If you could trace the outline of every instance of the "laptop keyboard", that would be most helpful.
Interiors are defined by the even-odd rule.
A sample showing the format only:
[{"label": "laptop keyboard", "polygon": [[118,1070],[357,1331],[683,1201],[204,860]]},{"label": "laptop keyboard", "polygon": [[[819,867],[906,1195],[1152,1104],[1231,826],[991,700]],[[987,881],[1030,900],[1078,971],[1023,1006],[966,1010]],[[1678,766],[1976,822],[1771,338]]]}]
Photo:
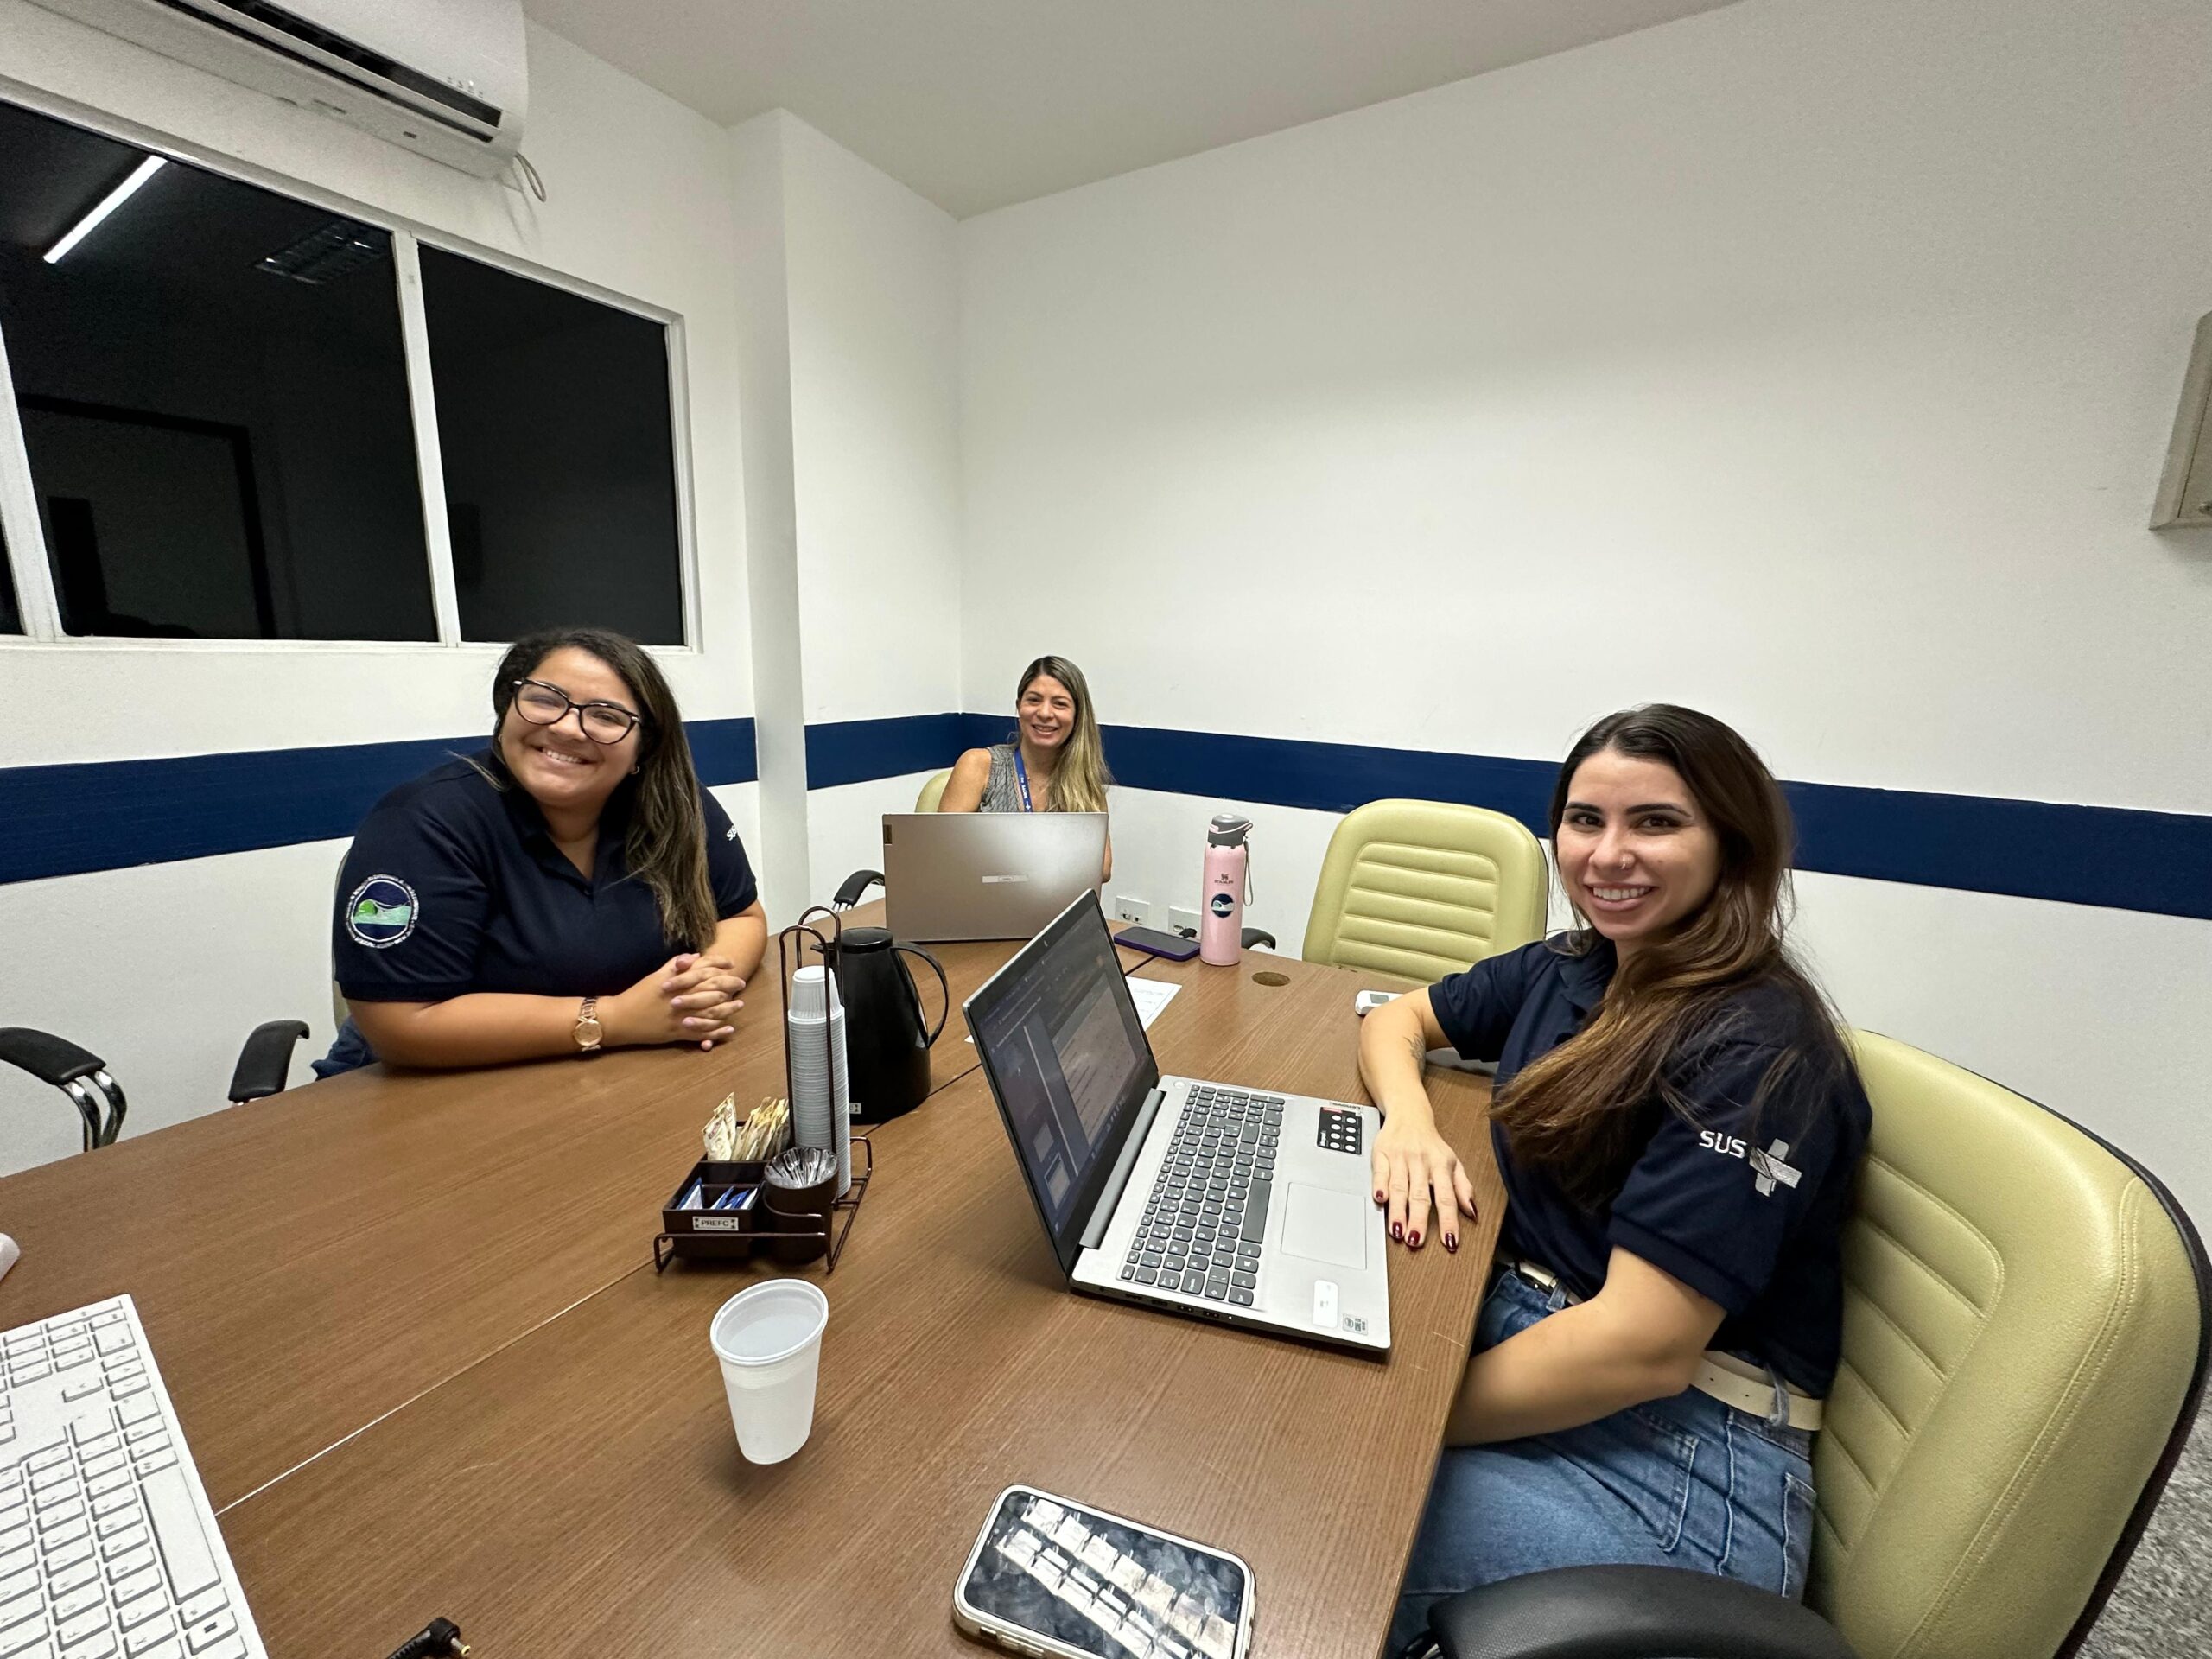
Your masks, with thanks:
[{"label": "laptop keyboard", "polygon": [[1283,1097],[1201,1084],[1192,1088],[1120,1275],[1123,1281],[1243,1306],[1253,1306],[1285,1103]]}]

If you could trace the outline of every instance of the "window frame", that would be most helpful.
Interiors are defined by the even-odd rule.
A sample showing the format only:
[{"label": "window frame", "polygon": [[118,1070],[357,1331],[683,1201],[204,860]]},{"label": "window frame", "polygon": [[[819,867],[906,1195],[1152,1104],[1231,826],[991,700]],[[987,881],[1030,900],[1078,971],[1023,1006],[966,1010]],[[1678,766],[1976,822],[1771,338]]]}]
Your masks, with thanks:
[{"label": "window frame", "polygon": [[[383,230],[392,238],[392,278],[398,310],[436,632],[431,640],[183,639],[71,634],[63,631],[3,332],[0,329],[0,526],[23,632],[0,635],[0,652],[81,646],[161,652],[360,652],[412,653],[499,649],[498,643],[461,638],[419,252],[424,245],[660,325],[666,356],[683,643],[644,647],[657,657],[699,655],[703,651],[690,434],[687,328],[683,315],[316,185],[13,80],[0,78],[0,100],[205,171]],[[486,181],[486,188],[516,188],[505,181]]]}]

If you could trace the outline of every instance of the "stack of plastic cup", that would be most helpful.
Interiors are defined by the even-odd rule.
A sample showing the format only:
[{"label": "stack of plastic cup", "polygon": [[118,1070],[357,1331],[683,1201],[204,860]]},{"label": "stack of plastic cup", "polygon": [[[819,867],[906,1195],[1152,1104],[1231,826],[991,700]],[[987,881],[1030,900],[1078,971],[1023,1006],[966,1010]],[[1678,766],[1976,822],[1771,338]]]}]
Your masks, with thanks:
[{"label": "stack of plastic cup", "polygon": [[827,1298],[817,1286],[801,1280],[777,1279],[753,1286],[723,1304],[710,1325],[710,1343],[721,1366],[734,1427],[742,1456],[756,1464],[777,1464],[797,1453],[809,1437],[814,1411],[821,1345],[828,1313]]},{"label": "stack of plastic cup", "polygon": [[836,1158],[836,1196],[844,1197],[851,1186],[850,1109],[844,1012],[834,976],[817,965],[798,969],[794,975],[786,1033],[792,1090],[791,1108],[793,1144],[832,1149]]}]

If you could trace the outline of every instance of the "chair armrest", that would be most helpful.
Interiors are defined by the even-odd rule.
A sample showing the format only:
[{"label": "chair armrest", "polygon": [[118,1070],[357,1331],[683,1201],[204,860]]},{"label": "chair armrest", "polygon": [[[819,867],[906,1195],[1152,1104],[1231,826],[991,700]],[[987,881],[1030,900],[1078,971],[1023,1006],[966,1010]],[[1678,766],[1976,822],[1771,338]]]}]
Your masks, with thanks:
[{"label": "chair armrest", "polygon": [[50,1033],[29,1027],[0,1028],[0,1063],[13,1065],[49,1085],[60,1087],[103,1071],[105,1062],[91,1052]]},{"label": "chair armrest", "polygon": [[884,878],[881,873],[872,869],[864,869],[853,872],[836,890],[831,902],[832,909],[842,910],[848,909],[858,903],[869,886],[882,884]]},{"label": "chair armrest", "polygon": [[1830,1624],[1806,1608],[1779,1595],[1731,1580],[1688,1569],[1634,1566],[1601,1566],[1548,1570],[1500,1581],[1436,1604],[1430,1611],[1430,1626],[1446,1659],[1854,1659],[1852,1650]]},{"label": "chair armrest", "polygon": [[249,1036],[243,1047],[230,1084],[228,1097],[232,1103],[245,1103],[284,1091],[296,1043],[308,1035],[308,1027],[298,1020],[277,1020],[259,1025]]},{"label": "chair armrest", "polygon": [[1270,950],[1277,950],[1277,941],[1272,934],[1263,930],[1253,927],[1245,927],[1242,932],[1241,942],[1243,948],[1249,950],[1257,947],[1263,947]]}]

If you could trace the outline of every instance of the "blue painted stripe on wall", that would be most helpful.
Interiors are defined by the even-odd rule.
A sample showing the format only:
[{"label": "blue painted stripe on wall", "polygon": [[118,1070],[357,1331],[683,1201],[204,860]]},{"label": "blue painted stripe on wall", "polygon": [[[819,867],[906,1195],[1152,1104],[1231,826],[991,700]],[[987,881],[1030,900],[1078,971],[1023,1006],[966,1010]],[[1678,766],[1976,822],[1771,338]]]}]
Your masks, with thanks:
[{"label": "blue painted stripe on wall", "polygon": [[[348,834],[381,794],[476,738],[245,753],[170,760],[0,769],[0,883],[330,839]],[[1799,820],[1799,868],[1829,874],[2212,919],[2212,817],[1793,782],[1786,785]],[[1509,812],[1542,834],[1554,762],[1160,728],[1107,726],[1103,738],[1118,781],[1146,790],[1333,811],[1393,795],[1455,800]],[[942,715],[818,724],[807,731],[810,780],[818,787],[938,770],[966,748],[1006,741],[1013,723],[1007,715]],[[719,786],[758,777],[753,721],[693,721],[686,728],[702,780]]]},{"label": "blue painted stripe on wall", "polygon": [[948,768],[962,749],[962,717],[956,713],[811,724],[805,730],[806,767],[810,790]]},{"label": "blue painted stripe on wall", "polygon": [[695,767],[703,785],[717,787],[758,780],[755,722],[749,717],[685,721],[685,733],[693,753]]},{"label": "blue painted stripe on wall", "polygon": [[[348,836],[382,794],[452,755],[483,747],[481,737],[246,752],[182,758],[0,769],[0,884]],[[686,728],[702,781],[719,786],[756,778],[753,723],[749,718],[688,722]]]},{"label": "blue painted stripe on wall", "polygon": [[[2012,799],[1787,782],[1799,833],[1798,868],[1807,871],[2212,919],[2212,817]],[[1405,797],[1458,801],[1510,813],[1543,836],[1555,762],[1135,727],[1103,727],[1107,759],[1118,782],[1135,788],[1338,812],[1375,798]],[[969,747],[1005,741],[1011,723],[1005,716],[963,716],[962,734]]]}]

